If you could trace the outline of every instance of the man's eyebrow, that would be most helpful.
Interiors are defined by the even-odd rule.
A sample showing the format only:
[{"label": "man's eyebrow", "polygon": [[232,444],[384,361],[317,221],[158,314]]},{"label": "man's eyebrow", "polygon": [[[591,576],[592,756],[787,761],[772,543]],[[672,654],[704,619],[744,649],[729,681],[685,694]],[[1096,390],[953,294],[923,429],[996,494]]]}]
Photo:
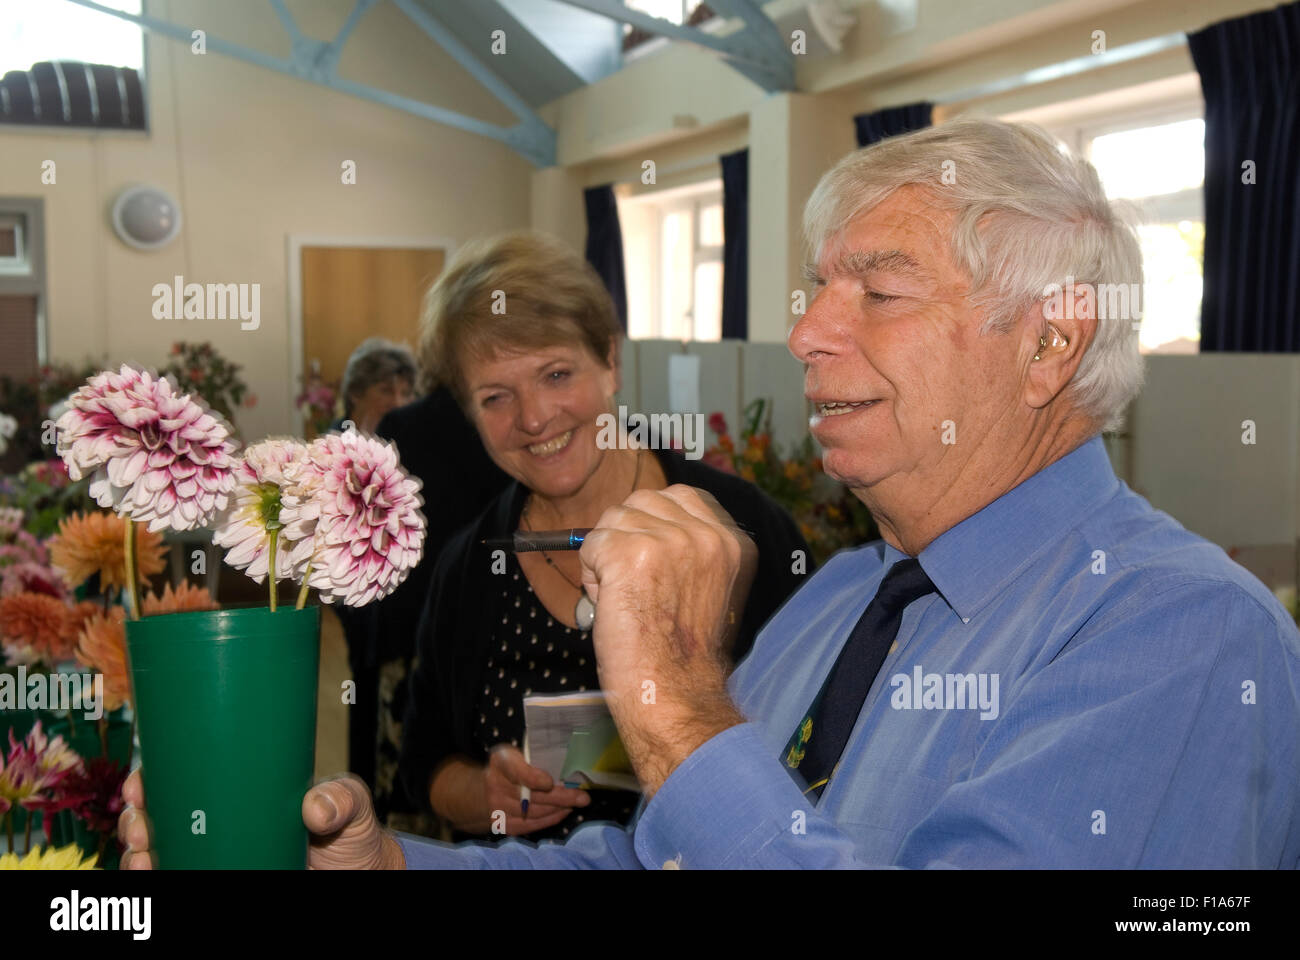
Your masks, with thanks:
[{"label": "man's eyebrow", "polygon": [[[919,278],[929,277],[929,273],[915,258],[900,249],[864,251],[860,250],[848,251],[842,254],[832,268],[832,275],[845,274],[860,277],[873,272],[892,272]],[[819,274],[816,264],[809,262],[803,268],[804,278],[810,282],[819,283],[826,282]]]}]

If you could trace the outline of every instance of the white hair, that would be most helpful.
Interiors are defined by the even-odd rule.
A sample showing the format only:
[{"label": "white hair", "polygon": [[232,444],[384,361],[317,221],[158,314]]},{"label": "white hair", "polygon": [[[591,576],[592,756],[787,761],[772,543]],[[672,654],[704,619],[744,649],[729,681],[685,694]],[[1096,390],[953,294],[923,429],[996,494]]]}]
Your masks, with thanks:
[{"label": "white hair", "polygon": [[[985,314],[980,333],[1005,332],[1037,302],[1042,302],[1052,284],[1126,285],[1142,283],[1142,264],[1132,205],[1109,201],[1095,169],[1086,159],[1061,151],[1054,139],[1039,127],[977,118],[958,118],[940,125],[888,139],[846,155],[820,179],[804,210],[804,235],[815,261],[820,262],[827,248],[853,219],[875,207],[898,188],[909,185],[928,187],[938,205],[955,213],[952,259],[971,276],[970,302]],[[1124,411],[1141,387],[1144,369],[1132,318],[1099,318],[1096,336],[1082,359],[1068,390],[1073,403],[1109,431],[1122,426]]]}]

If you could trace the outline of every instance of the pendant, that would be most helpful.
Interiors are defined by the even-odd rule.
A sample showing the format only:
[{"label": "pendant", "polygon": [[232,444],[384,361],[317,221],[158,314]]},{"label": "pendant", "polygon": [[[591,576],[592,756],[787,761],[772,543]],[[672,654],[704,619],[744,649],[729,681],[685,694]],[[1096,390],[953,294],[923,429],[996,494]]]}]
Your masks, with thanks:
[{"label": "pendant", "polygon": [[589,631],[594,623],[595,615],[595,607],[584,591],[576,604],[574,614],[577,627],[582,631]]}]

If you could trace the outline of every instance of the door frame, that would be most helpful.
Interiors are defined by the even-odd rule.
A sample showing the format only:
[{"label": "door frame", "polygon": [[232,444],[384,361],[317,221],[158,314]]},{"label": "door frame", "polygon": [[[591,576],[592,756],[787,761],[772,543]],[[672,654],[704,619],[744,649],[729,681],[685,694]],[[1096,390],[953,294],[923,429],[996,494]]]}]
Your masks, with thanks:
[{"label": "door frame", "polygon": [[305,431],[304,419],[294,400],[305,373],[303,358],[304,335],[302,309],[302,279],[301,256],[303,247],[356,247],[374,249],[394,249],[437,248],[445,251],[444,268],[454,255],[457,241],[447,236],[393,237],[387,236],[288,234],[286,238],[289,336],[288,395],[286,399],[290,408],[294,435],[302,437]]}]

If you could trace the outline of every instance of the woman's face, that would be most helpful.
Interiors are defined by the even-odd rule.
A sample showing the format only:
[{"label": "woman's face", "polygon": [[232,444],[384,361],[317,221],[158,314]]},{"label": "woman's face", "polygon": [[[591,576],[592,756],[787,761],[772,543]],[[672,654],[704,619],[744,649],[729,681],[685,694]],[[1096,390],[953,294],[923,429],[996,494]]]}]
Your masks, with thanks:
[{"label": "woman's face", "polygon": [[412,386],[409,380],[400,376],[393,376],[387,380],[373,383],[365,390],[355,395],[352,404],[350,417],[361,432],[373,432],[385,414],[391,410],[411,403],[414,399]]},{"label": "woman's face", "polygon": [[560,498],[575,494],[597,469],[602,451],[597,448],[598,415],[609,412],[619,382],[611,361],[607,366],[581,345],[561,345],[526,352],[500,352],[486,360],[470,362],[464,372],[472,417],[490,457],[506,472],[542,497]]}]

